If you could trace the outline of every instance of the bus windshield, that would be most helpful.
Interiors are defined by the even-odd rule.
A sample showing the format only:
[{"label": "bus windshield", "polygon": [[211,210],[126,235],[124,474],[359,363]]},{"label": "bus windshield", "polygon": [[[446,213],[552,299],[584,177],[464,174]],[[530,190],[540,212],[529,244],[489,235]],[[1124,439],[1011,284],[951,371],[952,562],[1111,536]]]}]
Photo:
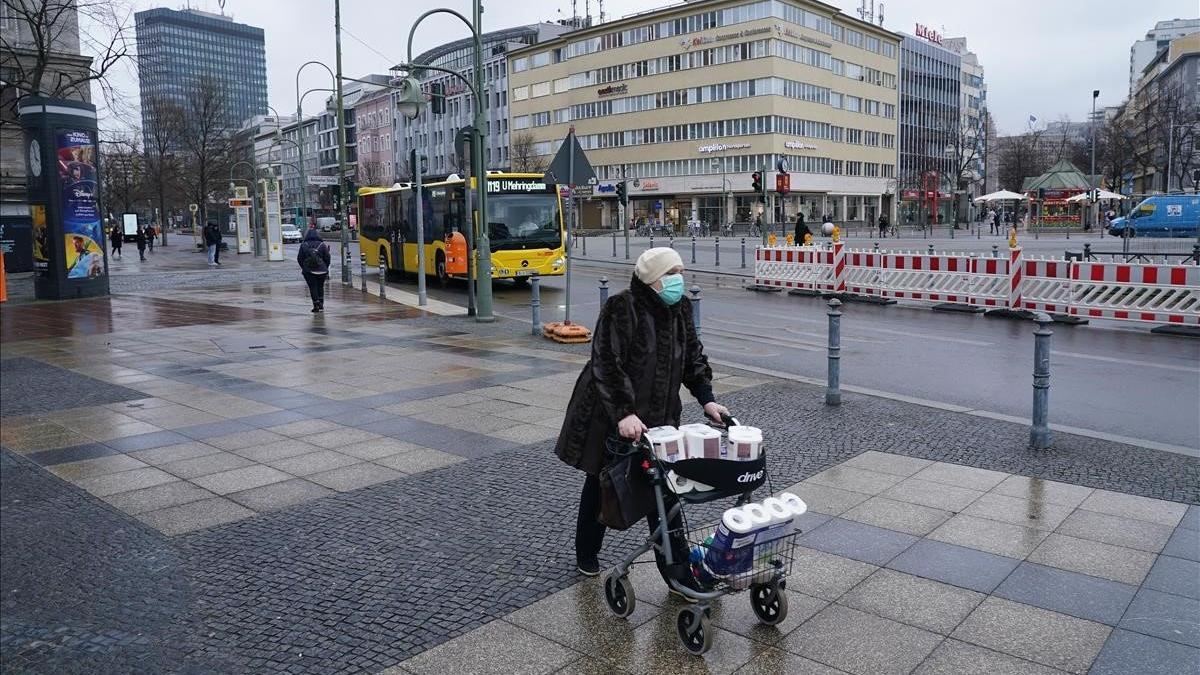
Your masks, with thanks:
[{"label": "bus windshield", "polygon": [[558,248],[562,245],[562,239],[557,195],[552,193],[528,194],[493,194],[488,196],[490,250],[498,250]]}]

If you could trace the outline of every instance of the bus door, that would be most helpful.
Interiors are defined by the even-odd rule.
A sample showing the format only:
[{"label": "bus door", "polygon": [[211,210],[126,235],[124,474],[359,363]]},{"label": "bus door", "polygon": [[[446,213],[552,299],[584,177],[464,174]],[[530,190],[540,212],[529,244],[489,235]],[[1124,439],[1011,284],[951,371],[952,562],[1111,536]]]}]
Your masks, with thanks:
[{"label": "bus door", "polygon": [[403,276],[405,269],[403,257],[403,246],[404,242],[403,231],[403,225],[406,213],[399,207],[403,198],[402,193],[390,193],[388,197],[389,201],[389,214],[390,218],[388,231],[392,268],[396,270]]}]

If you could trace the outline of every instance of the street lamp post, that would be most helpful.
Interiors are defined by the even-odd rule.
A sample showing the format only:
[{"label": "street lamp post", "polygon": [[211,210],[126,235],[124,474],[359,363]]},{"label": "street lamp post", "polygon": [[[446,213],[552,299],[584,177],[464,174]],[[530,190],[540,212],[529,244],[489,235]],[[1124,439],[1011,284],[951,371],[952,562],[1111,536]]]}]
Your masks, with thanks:
[{"label": "street lamp post", "polygon": [[[1095,190],[1098,186],[1095,176],[1096,174],[1096,102],[1101,90],[1096,89],[1092,93],[1091,139],[1091,163],[1089,179],[1090,177],[1091,187]],[[1095,224],[1095,218],[1096,204],[1093,200],[1090,205],[1088,218],[1089,224]]]},{"label": "street lamp post", "polygon": [[[413,24],[408,37],[407,62],[400,66],[409,73],[402,84],[398,107],[402,113],[414,118],[425,103],[419,81],[411,74],[417,70],[430,70],[449,74],[462,80],[470,92],[474,103],[474,118],[471,147],[471,172],[477,179],[476,195],[478,202],[478,232],[474,238],[478,261],[475,267],[475,280],[478,285],[476,293],[476,321],[481,322],[492,322],[496,319],[493,313],[491,253],[488,231],[487,206],[488,195],[487,184],[488,180],[484,157],[483,141],[486,127],[483,96],[482,42],[479,27],[482,13],[481,0],[473,0],[473,21],[453,9],[441,8],[425,11]],[[412,45],[416,30],[424,19],[438,13],[450,14],[464,23],[471,32],[474,43],[474,70],[472,78],[468,78],[460,72],[431,65],[412,63]],[[469,261],[468,272],[472,268]]]},{"label": "street lamp post", "polygon": [[296,89],[296,116],[297,134],[300,140],[299,161],[300,202],[302,211],[301,216],[306,216],[308,207],[306,177],[304,167],[304,148],[302,106],[303,98],[313,92],[324,92],[335,93],[335,88],[313,88],[301,93],[299,87],[299,77],[304,68],[310,65],[317,65],[322,67],[330,74],[331,80],[336,80],[334,73],[327,65],[322,62],[314,60],[302,64],[298,69],[295,77]]},{"label": "street lamp post", "polygon": [[335,13],[336,87],[336,111],[339,141],[338,175],[339,213],[341,224],[341,274],[343,284],[351,284],[350,267],[344,263],[349,255],[349,222],[348,197],[345,193],[346,164],[346,136],[343,101],[341,34],[340,7],[340,0],[335,0]]}]

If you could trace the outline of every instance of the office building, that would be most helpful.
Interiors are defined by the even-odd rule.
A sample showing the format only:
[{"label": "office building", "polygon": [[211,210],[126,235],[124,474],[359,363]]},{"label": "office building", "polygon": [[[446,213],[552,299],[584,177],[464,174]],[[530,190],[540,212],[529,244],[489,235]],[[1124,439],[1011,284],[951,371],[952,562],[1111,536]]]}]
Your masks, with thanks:
[{"label": "office building", "polygon": [[1142,72],[1159,53],[1166,49],[1172,40],[1200,31],[1200,19],[1173,19],[1156,23],[1153,29],[1147,32],[1143,39],[1134,42],[1130,48],[1129,85],[1129,94],[1132,98],[1136,92],[1137,86],[1142,77]]},{"label": "office building", "polygon": [[1196,190],[1189,170],[1200,167],[1200,96],[1200,30],[1171,41],[1144,69],[1133,95],[1122,113],[1127,127],[1136,130],[1136,146],[1134,154],[1144,159],[1135,163],[1126,186],[1135,195]]},{"label": "office building", "polygon": [[234,22],[231,17],[190,9],[178,10],[155,8],[135,14],[143,132],[145,138],[153,138],[157,118],[164,104],[177,106],[185,111],[204,87],[215,87],[221,92],[222,126],[231,131],[239,129],[245,120],[267,113],[267,82],[265,60],[264,31],[260,28]]},{"label": "office building", "polygon": [[[320,175],[317,148],[318,120],[315,115],[283,125],[281,132],[283,140],[280,146],[280,152],[282,164],[281,189],[282,204],[285,209],[301,206],[301,212],[307,217],[313,215],[318,203],[317,196],[317,188],[308,184],[306,177]],[[302,187],[300,170],[302,166],[306,180]]]},{"label": "office building", "polygon": [[961,127],[962,57],[956,52],[941,45],[937,34],[923,30],[925,37],[904,34],[901,46],[901,92],[899,182],[901,193],[901,223],[953,222],[955,210],[954,193],[957,188],[955,158]]},{"label": "office building", "polygon": [[[440,86],[445,96],[446,113],[434,116],[427,106],[415,119],[396,115],[392,136],[395,140],[393,151],[397,177],[410,181],[412,173],[409,164],[410,151],[414,146],[421,149],[427,159],[427,171],[435,177],[464,172],[469,161],[460,164],[454,152],[455,131],[474,124],[474,101],[461,78],[429,69],[420,73],[423,87],[427,93],[435,86]],[[569,31],[572,27],[551,23],[541,23],[490,32],[482,35],[485,96],[485,133],[484,161],[487,168],[496,170],[510,167],[509,151],[510,141],[508,103],[508,51],[541,42]],[[436,47],[417,56],[413,62],[453,70],[473,81],[473,39],[467,38]]]},{"label": "office building", "polygon": [[[669,222],[680,232],[692,218],[716,226],[758,218],[761,204],[752,191],[752,172],[763,171],[765,183],[774,196],[776,169],[786,161],[791,191],[761,213],[767,223],[803,211],[810,221],[826,214],[842,223],[873,221],[880,212],[889,212],[896,162],[899,36],[821,3],[801,1],[698,0],[597,24],[509,53],[510,134],[528,132],[533,138],[533,155],[549,161],[572,125],[598,176],[594,197],[583,204],[581,226],[611,228],[633,221]],[[614,183],[628,177],[629,213],[620,222]]]}]

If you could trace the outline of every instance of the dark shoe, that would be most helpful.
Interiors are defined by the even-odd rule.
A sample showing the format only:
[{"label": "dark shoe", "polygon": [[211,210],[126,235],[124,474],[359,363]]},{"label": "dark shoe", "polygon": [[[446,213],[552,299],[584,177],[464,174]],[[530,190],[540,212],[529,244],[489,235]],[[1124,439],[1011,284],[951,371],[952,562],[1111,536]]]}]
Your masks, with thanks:
[{"label": "dark shoe", "polygon": [[585,576],[592,577],[600,575],[600,565],[596,556],[587,557],[585,558],[577,556],[577,570]]},{"label": "dark shoe", "polygon": [[314,304],[311,310],[312,313],[318,313],[320,310],[319,306],[315,303]]}]

